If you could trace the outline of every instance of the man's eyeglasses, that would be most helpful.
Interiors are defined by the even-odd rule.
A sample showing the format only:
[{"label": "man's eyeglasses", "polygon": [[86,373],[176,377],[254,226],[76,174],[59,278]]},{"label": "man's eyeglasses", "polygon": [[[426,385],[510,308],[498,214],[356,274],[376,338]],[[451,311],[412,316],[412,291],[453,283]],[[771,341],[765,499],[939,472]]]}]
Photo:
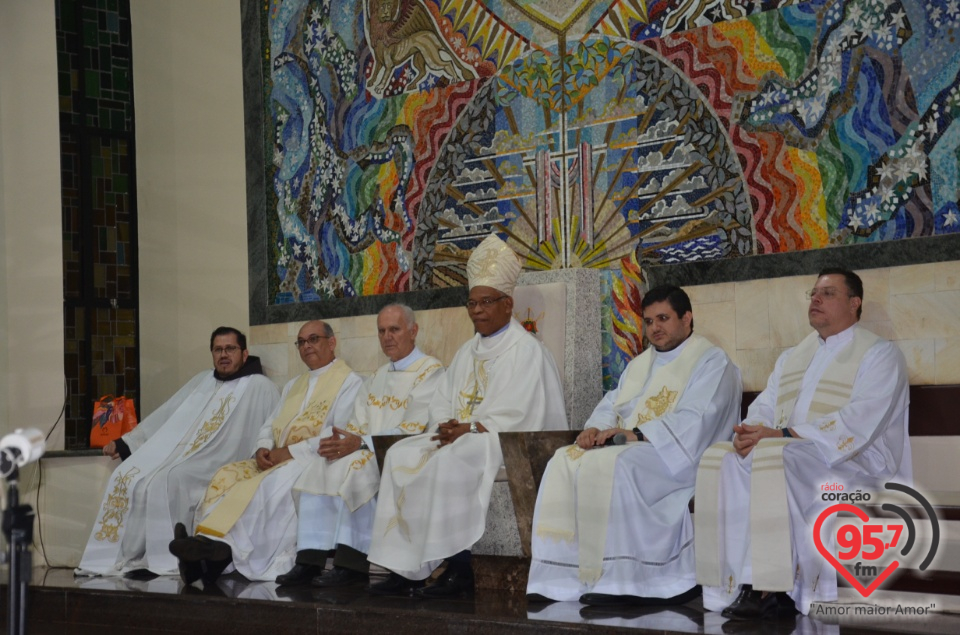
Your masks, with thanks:
[{"label": "man's eyeglasses", "polygon": [[309,343],[312,346],[316,346],[321,339],[329,339],[330,336],[323,336],[314,334],[305,339],[296,339],[295,344],[297,349],[302,349],[302,347]]},{"label": "man's eyeglasses", "polygon": [[479,306],[483,309],[489,309],[493,304],[510,296],[505,295],[495,298],[483,298],[480,300],[469,300],[464,304],[468,310],[472,310]]},{"label": "man's eyeglasses", "polygon": [[239,346],[233,345],[222,347],[217,347],[212,349],[212,352],[215,356],[219,356],[225,353],[232,355],[236,353],[242,349]]},{"label": "man's eyeglasses", "polygon": [[[807,300],[812,300],[817,297],[819,297],[824,300],[828,300],[837,297],[839,297],[843,292],[835,287],[826,287],[819,289],[815,288],[805,293]],[[846,297],[851,297],[848,293]]]}]

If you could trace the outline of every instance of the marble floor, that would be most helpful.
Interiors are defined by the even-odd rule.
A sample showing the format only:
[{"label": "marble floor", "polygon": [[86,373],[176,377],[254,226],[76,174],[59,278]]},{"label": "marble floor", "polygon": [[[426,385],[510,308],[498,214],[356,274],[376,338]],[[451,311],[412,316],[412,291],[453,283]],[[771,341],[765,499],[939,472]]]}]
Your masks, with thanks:
[{"label": "marble floor", "polygon": [[[528,607],[524,595],[481,591],[470,599],[426,601],[371,597],[360,587],[324,591],[308,587],[278,588],[273,582],[250,582],[235,574],[223,576],[214,587],[184,586],[177,577],[161,577],[148,582],[114,578],[75,578],[71,569],[35,569],[28,598],[28,633],[101,633],[105,627],[114,633],[263,632],[263,628],[282,633],[377,632],[431,634],[435,632],[480,633],[715,633],[772,634],[960,633],[960,613],[954,612],[945,596],[890,596],[869,602],[842,601],[834,604],[815,606],[810,615],[774,622],[743,623],[726,621],[717,614],[704,611],[699,599],[684,606],[668,609],[599,609],[570,602]],[[6,575],[3,571],[3,598],[0,602],[6,620]]]}]

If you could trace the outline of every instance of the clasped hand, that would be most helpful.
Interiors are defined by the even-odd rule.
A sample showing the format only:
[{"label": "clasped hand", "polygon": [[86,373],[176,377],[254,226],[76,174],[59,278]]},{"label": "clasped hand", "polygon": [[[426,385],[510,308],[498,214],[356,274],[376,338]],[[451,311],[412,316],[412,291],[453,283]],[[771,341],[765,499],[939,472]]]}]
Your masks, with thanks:
[{"label": "clasped hand", "polygon": [[[470,423],[461,423],[454,419],[451,419],[446,422],[440,424],[436,435],[432,436],[430,440],[438,441],[438,446],[441,447],[452,443],[461,436],[470,432]],[[487,432],[478,422],[477,426],[479,431]]]},{"label": "clasped hand", "polygon": [[734,450],[742,457],[746,457],[762,438],[779,438],[783,436],[782,430],[771,428],[761,425],[753,425],[745,422],[734,426],[735,436],[733,442]]},{"label": "clasped hand", "polygon": [[346,431],[337,427],[332,427],[333,432],[332,436],[321,439],[318,450],[318,454],[329,461],[337,460],[360,449],[363,439],[359,436]]}]

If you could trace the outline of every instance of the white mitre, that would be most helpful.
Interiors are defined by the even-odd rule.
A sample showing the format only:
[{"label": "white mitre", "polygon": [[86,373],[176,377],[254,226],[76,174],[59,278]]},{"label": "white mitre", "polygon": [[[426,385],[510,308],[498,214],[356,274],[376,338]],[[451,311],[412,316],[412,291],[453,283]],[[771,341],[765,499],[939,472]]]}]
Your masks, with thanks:
[{"label": "white mitre", "polygon": [[513,250],[495,234],[491,234],[480,243],[473,251],[467,263],[468,287],[485,286],[494,288],[507,295],[512,296],[521,270],[521,264]]}]

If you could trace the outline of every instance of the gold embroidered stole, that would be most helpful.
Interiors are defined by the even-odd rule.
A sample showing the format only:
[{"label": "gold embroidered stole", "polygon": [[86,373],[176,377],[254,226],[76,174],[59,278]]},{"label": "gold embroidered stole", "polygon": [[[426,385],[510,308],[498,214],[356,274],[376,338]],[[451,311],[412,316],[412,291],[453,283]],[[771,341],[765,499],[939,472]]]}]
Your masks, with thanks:
[{"label": "gold embroidered stole", "polygon": [[426,422],[405,421],[402,417],[398,424],[394,413],[404,413],[410,405],[410,393],[426,379],[444,367],[439,361],[429,355],[418,360],[402,371],[388,371],[380,375],[375,375],[369,386],[364,404],[365,416],[361,422],[356,416],[347,427],[348,432],[359,435],[377,435],[399,427],[407,433],[419,433],[425,430]]},{"label": "gold embroidered stole", "polygon": [[[589,584],[595,583],[601,576],[617,455],[636,444],[632,443],[621,446],[612,446],[585,451],[574,445],[561,448],[555,453],[542,483],[543,493],[536,532],[539,537],[571,542],[578,533],[579,579]],[[656,369],[653,378],[649,378],[656,355],[651,347],[629,364],[625,371],[615,408],[631,401],[640,393],[637,403],[629,416],[618,423],[618,427],[629,429],[642,426],[674,410],[682,395],[700,359],[713,345],[703,337],[691,335],[683,351],[672,361]],[[574,491],[578,493],[575,514],[573,507]]]},{"label": "gold embroidered stole", "polygon": [[[352,371],[341,359],[334,359],[332,367],[319,378],[303,412],[299,412],[309,384],[309,374],[303,374],[294,383],[272,426],[276,447],[285,447],[319,435],[334,402],[344,382]],[[248,506],[264,478],[271,472],[285,462],[260,472],[254,458],[220,467],[208,487],[202,506],[209,510],[219,499],[219,503],[201,522],[196,532],[221,537],[230,530]]]},{"label": "gold embroidered stole", "polygon": [[[426,355],[403,371],[389,371],[383,368],[365,383],[355,402],[354,417],[345,427],[348,432],[358,435],[379,435],[399,427],[419,433],[425,429],[425,421],[405,421],[404,413],[411,407],[411,394],[426,378],[443,369],[442,363]],[[372,450],[358,450],[333,462],[317,458],[306,470],[294,489],[312,494],[340,497],[352,513],[375,497],[380,485],[380,475]],[[426,409],[422,403],[419,408],[413,408],[426,416]]]}]

